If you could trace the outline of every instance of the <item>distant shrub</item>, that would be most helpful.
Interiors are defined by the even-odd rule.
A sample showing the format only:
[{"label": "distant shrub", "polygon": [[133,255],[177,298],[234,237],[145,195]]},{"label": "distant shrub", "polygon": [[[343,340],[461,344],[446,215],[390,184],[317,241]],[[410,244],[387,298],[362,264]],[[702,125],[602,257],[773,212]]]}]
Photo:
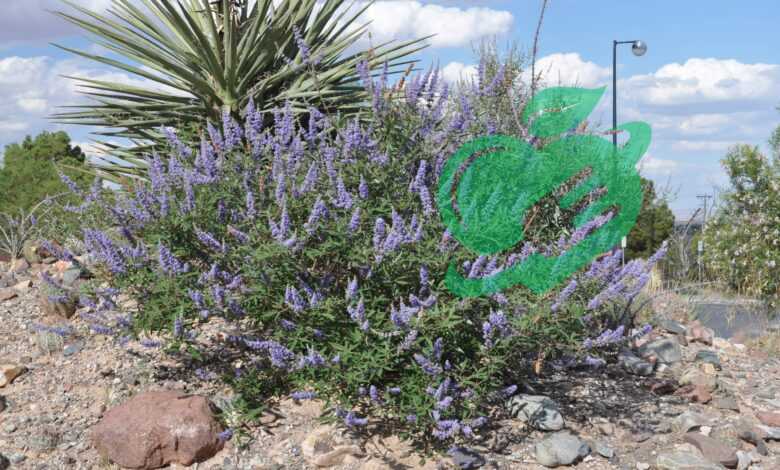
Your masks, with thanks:
[{"label": "distant shrub", "polygon": [[[288,395],[300,400],[319,396],[329,402],[332,417],[357,430],[380,420],[402,434],[442,441],[472,437],[485,423],[493,401],[512,394],[530,362],[567,353],[599,367],[596,351],[607,351],[648,328],[633,331],[632,301],[650,277],[649,271],[660,255],[620,267],[620,252],[607,254],[558,290],[537,296],[521,285],[490,297],[461,299],[452,295],[442,284],[450,260],[458,260],[465,275],[475,277],[497,272],[531,253],[563,247],[557,234],[544,246],[526,244],[498,257],[474,257],[444,231],[433,197],[442,165],[455,149],[473,136],[493,133],[498,126],[489,101],[506,99],[495,85],[515,83],[516,76],[485,75],[456,92],[452,100],[436,69],[408,79],[403,88],[388,86],[386,74],[373,81],[364,66],[359,71],[372,98],[372,113],[367,125],[310,110],[308,124],[297,126],[289,109],[276,109],[271,127],[261,129],[262,115],[250,106],[242,126],[227,115],[220,129],[210,125],[196,149],[169,130],[170,155],[155,155],[149,162],[149,181],[108,200],[88,195],[75,212],[99,207],[116,227],[108,232],[85,227],[83,242],[98,280],[109,282],[80,301],[94,310],[87,316],[97,333],[115,335],[121,342],[138,337],[149,347],[158,344],[147,333],[167,336],[170,350],[190,352],[201,379],[217,373],[240,393],[247,412],[270,396]],[[204,325],[224,321],[230,328],[212,357],[201,342]],[[132,317],[111,315],[120,293],[137,301],[140,308]],[[218,357],[231,367],[219,368],[209,359]]]}]

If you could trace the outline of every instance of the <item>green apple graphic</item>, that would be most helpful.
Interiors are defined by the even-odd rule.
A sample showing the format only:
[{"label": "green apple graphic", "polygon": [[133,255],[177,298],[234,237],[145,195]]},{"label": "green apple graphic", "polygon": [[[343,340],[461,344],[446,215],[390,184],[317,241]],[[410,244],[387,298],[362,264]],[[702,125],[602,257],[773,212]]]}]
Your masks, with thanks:
[{"label": "green apple graphic", "polygon": [[640,179],[635,166],[650,145],[650,126],[642,122],[631,122],[618,127],[617,131],[628,131],[630,140],[618,149],[602,137],[591,135],[563,135],[583,121],[590,114],[604,92],[604,88],[594,89],[557,87],[543,90],[526,107],[522,118],[534,136],[547,139],[561,136],[539,150],[513,137],[502,135],[484,136],[465,143],[446,162],[440,178],[437,201],[443,223],[461,244],[480,255],[494,255],[516,247],[524,240],[523,223],[526,211],[543,197],[586,169],[590,169],[589,175],[560,200],[563,209],[574,205],[594,189],[605,188],[604,194],[589,204],[574,218],[576,229],[611,208],[618,208],[613,218],[559,256],[549,257],[536,252],[522,262],[491,276],[474,279],[463,278],[453,262],[449,267],[445,280],[447,288],[460,297],[473,297],[491,294],[521,283],[538,294],[561,283],[599,254],[611,249],[632,229],[643,201]]}]

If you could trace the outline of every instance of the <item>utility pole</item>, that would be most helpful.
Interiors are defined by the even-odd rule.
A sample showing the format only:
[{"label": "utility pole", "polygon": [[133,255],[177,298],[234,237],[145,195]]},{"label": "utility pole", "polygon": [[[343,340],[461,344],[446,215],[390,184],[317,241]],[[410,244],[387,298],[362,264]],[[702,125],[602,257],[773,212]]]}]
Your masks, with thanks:
[{"label": "utility pole", "polygon": [[[702,219],[703,217],[702,228],[699,235],[703,235],[703,232],[706,225],[707,213],[708,200],[714,196],[708,194],[696,195],[697,198],[702,199],[703,203],[703,212]],[[702,254],[703,252],[703,238],[700,238],[698,242],[697,251],[698,256],[697,258],[697,262],[699,270],[699,282],[702,282],[703,276]]]},{"label": "utility pole", "polygon": [[709,199],[713,198],[713,196],[708,194],[704,194],[700,195],[697,195],[696,197],[703,200],[703,222],[702,226],[703,228],[705,224],[706,225],[708,201]]}]

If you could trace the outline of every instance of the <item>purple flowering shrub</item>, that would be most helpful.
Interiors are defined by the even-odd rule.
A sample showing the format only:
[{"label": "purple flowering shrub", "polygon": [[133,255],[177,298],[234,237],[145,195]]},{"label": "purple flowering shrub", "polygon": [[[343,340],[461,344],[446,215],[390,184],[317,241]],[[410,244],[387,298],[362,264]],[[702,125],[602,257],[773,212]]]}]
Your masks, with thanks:
[{"label": "purple flowering shrub", "polygon": [[[387,74],[372,79],[364,63],[359,71],[372,98],[372,113],[366,121],[346,120],[310,109],[306,120],[296,121],[290,108],[275,110],[272,125],[262,128],[263,115],[249,104],[242,124],[227,116],[219,126],[209,124],[194,146],[166,128],[171,152],[150,157],[149,182],[137,182],[131,191],[105,196],[85,195],[84,207],[99,207],[115,229],[108,231],[84,226],[83,241],[95,278],[108,283],[80,299],[95,333],[115,335],[122,344],[136,337],[151,348],[159,343],[147,333],[168,338],[169,350],[190,352],[197,380],[209,380],[218,374],[241,394],[248,409],[275,395],[299,400],[321,398],[329,403],[333,418],[356,430],[380,421],[401,432],[442,441],[473,438],[484,425],[495,401],[512,394],[530,353],[588,352],[626,337],[632,324],[629,305],[646,281],[654,260],[619,266],[620,253],[607,255],[557,291],[540,297],[520,286],[486,298],[457,299],[447,291],[442,282],[451,258],[459,261],[468,277],[486,276],[521,260],[532,252],[561,250],[582,238],[581,232],[541,247],[527,243],[500,257],[475,257],[448,235],[441,223],[432,195],[445,159],[467,139],[500,129],[490,110],[490,99],[504,100],[495,83],[514,83],[513,79],[487,75],[481,67],[479,79],[451,95],[436,69],[409,79],[404,88],[387,84]],[[209,322],[230,325],[219,346],[218,357],[240,359],[241,367],[221,368],[208,359],[200,334]],[[119,293],[136,301],[140,308],[131,316],[114,316]],[[609,338],[598,336],[604,328],[610,328]],[[73,259],[65,249],[60,256]]]}]

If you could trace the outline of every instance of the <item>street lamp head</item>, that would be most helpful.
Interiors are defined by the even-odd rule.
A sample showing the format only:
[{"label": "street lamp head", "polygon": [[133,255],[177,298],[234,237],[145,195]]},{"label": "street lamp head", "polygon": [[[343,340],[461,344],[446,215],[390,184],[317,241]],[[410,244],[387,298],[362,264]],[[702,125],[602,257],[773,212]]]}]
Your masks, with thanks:
[{"label": "street lamp head", "polygon": [[647,45],[643,41],[639,40],[632,42],[632,51],[635,56],[642,56],[646,53],[647,49]]}]

